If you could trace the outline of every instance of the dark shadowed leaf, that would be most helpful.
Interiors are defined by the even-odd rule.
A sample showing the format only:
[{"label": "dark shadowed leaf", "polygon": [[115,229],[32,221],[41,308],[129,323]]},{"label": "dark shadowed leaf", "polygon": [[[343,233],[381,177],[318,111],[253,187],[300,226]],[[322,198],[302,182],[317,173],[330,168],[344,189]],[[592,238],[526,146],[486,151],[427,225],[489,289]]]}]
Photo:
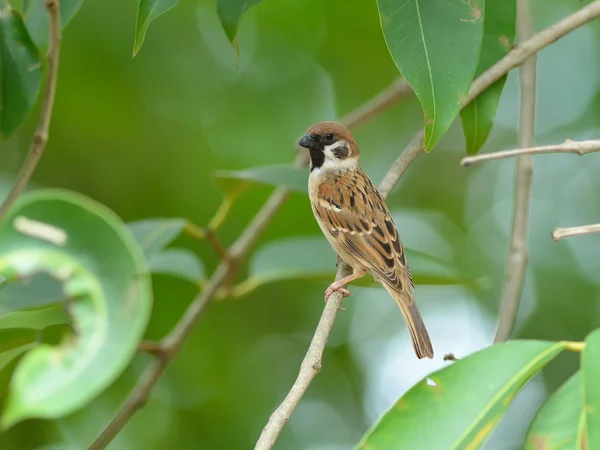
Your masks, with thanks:
[{"label": "dark shadowed leaf", "polygon": [[259,3],[262,0],[217,0],[217,11],[224,30],[231,43],[237,48],[237,33],[244,14],[251,8]]},{"label": "dark shadowed leaf", "polygon": [[55,305],[26,311],[17,311],[0,315],[0,330],[14,328],[24,328],[36,330],[42,330],[50,326],[61,324],[68,324],[70,321],[63,303]]},{"label": "dark shadowed leaf", "polygon": [[0,371],[2,371],[12,360],[33,347],[37,344],[38,333],[36,331],[28,329],[13,329],[1,330],[0,328]]},{"label": "dark shadowed leaf", "polygon": [[5,407],[2,412],[1,425],[5,428],[29,417],[57,418],[75,411],[95,397],[116,379],[130,362],[145,331],[152,305],[150,277],[140,248],[124,224],[107,208],[84,196],[63,190],[38,190],[22,196],[10,211],[0,227],[0,274],[9,280],[28,279],[36,274],[45,273],[62,282],[62,287],[77,336],[66,336],[59,345],[40,344],[25,354],[17,366],[11,380]]},{"label": "dark shadowed leaf", "polygon": [[8,280],[0,286],[0,319],[5,314],[12,311],[24,311],[28,310],[56,304],[64,301],[65,297],[60,283],[49,275],[44,273],[41,273],[29,278],[21,278],[17,280]]},{"label": "dark shadowed leaf", "polygon": [[415,92],[423,108],[425,119],[424,149],[431,150],[448,129],[458,114],[462,104],[467,95],[478,63],[483,31],[484,0],[471,0],[467,1],[453,0],[377,0],[383,32],[392,57],[403,76]]},{"label": "dark shadowed leaf", "polygon": [[39,53],[30,37],[20,14],[15,11],[5,10],[0,13],[0,140],[4,140],[11,136],[21,125],[33,109],[41,86],[42,77],[41,62]]},{"label": "dark shadowed leaf", "polygon": [[585,414],[585,427],[587,430],[587,449],[593,449],[600,448],[600,342],[600,329],[594,331],[586,338],[585,342],[586,346],[581,355],[581,368],[583,391],[583,398]]},{"label": "dark shadowed leaf", "polygon": [[578,371],[558,389],[542,407],[536,416],[528,432],[526,440],[526,450],[553,449],[581,449],[581,445],[577,443],[580,420],[583,416],[581,397],[580,373]]},{"label": "dark shadowed leaf", "polygon": [[284,186],[299,192],[304,193],[308,193],[308,169],[289,165],[282,164],[278,165],[260,166],[238,171],[217,171],[214,175],[225,192],[231,191],[233,187],[240,183],[230,183],[230,180],[242,180],[275,186]]},{"label": "dark shadowed leaf", "polygon": [[[27,28],[33,40],[38,48],[42,51],[47,47],[49,40],[49,22],[48,13],[45,4],[45,0],[29,0],[24,15]],[[61,28],[64,29],[72,19],[78,11],[84,0],[60,0],[60,16]]]},{"label": "dark shadowed leaf", "polygon": [[[539,341],[511,341],[488,347],[431,374],[419,382],[401,397],[365,435],[356,448],[373,450],[412,449],[478,449],[508,409],[514,397],[525,383],[564,349],[565,344]],[[435,423],[435,431],[431,430]]]},{"label": "dark shadowed leaf", "polygon": [[[502,1],[486,1],[485,6],[485,14],[484,33],[479,62],[475,76],[478,77],[511,50],[515,38],[516,0],[506,0]],[[461,111],[462,126],[466,141],[466,150],[468,154],[476,154],[485,143],[493,125],[501,95],[507,76],[505,75],[488,88]]]},{"label": "dark shadowed leaf", "polygon": [[135,56],[141,48],[143,44],[147,30],[152,21],[178,4],[180,0],[139,0],[136,21],[135,37],[134,41],[133,54]]}]

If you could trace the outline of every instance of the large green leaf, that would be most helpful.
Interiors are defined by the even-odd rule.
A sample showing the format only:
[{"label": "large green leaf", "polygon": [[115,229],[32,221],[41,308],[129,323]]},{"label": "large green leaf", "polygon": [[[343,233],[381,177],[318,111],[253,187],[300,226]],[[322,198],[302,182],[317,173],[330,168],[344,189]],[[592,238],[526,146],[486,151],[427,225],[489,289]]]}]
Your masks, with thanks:
[{"label": "large green leaf", "polygon": [[[479,76],[507,54],[511,49],[515,37],[516,5],[516,0],[504,0],[502,1],[487,1],[485,5],[485,15],[484,32],[479,62],[475,76]],[[488,88],[461,111],[462,126],[466,141],[466,150],[468,154],[476,154],[485,143],[493,125],[502,92],[507,76],[505,75]]]},{"label": "large green leaf", "polygon": [[586,344],[581,356],[582,387],[584,408],[585,412],[585,426],[587,430],[587,448],[592,449],[600,448],[600,329],[591,333],[586,339],[585,344]]},{"label": "large green leaf", "polygon": [[154,19],[171,9],[179,3],[179,0],[139,0],[136,20],[135,35],[133,51],[133,56],[137,55],[143,44],[147,30],[147,29]]},{"label": "large green leaf", "polygon": [[0,140],[4,140],[11,136],[21,125],[34,107],[41,86],[42,76],[40,55],[28,33],[22,18],[16,11],[4,10],[0,14]]},{"label": "large green leaf", "polygon": [[580,419],[584,413],[582,409],[580,374],[578,371],[555,392],[539,411],[528,432],[526,440],[526,450],[550,449],[555,450],[582,449],[581,443],[578,439]]},{"label": "large green leaf", "polygon": [[565,344],[539,341],[510,341],[486,348],[458,361],[447,367],[431,374],[419,382],[400,398],[364,436],[356,448],[373,450],[410,449],[478,449],[497,424],[522,386],[535,374],[564,349]]},{"label": "large green leaf", "polygon": [[217,0],[217,12],[225,32],[228,38],[237,50],[237,33],[243,16],[249,9],[258,4],[262,0]]},{"label": "large green leaf", "polygon": [[178,277],[196,283],[205,277],[204,269],[199,259],[194,253],[185,249],[165,248],[181,234],[186,225],[186,220],[177,218],[171,219],[158,218],[133,222],[128,225],[143,250],[151,272],[157,274],[163,274]]},{"label": "large green leaf", "polygon": [[63,303],[55,305],[26,311],[16,311],[0,315],[0,329],[23,328],[37,330],[42,330],[50,326],[69,323],[69,318],[65,307]]},{"label": "large green leaf", "polygon": [[[47,47],[49,40],[49,19],[47,10],[45,4],[45,0],[29,0],[24,15],[27,28],[38,49],[42,50]],[[72,19],[78,11],[84,0],[60,0],[60,16],[61,28],[64,29]]]},{"label": "large green leaf", "polygon": [[150,278],[141,250],[126,226],[107,208],[84,196],[63,190],[38,190],[22,196],[10,211],[0,227],[0,274],[9,280],[28,279],[37,273],[45,273],[61,281],[76,335],[65,338],[61,344],[56,346],[41,344],[24,355],[13,375],[6,405],[2,413],[1,426],[7,427],[28,417],[56,418],[77,410],[96,396],[119,376],[134,356],[139,342],[142,338],[150,316],[152,300]]},{"label": "large green leaf", "polygon": [[[336,256],[327,240],[322,236],[310,236],[285,239],[268,243],[257,250],[251,260],[249,270],[251,278],[258,284],[289,279],[303,279],[332,280],[336,272]],[[425,254],[406,249],[407,257],[415,282],[419,284],[457,284],[462,282],[461,277],[453,270],[452,265]],[[377,285],[370,276],[353,281],[351,285],[366,286]]]},{"label": "large green leaf", "polygon": [[227,180],[242,180],[275,186],[284,186],[299,192],[304,193],[308,193],[308,169],[302,168],[287,164],[276,164],[278,165],[259,166],[237,171],[216,171],[215,176],[225,192],[231,191],[232,187],[231,183],[227,183]]},{"label": "large green leaf", "polygon": [[0,287],[0,319],[6,313],[14,311],[24,311],[55,304],[64,301],[65,297],[59,282],[46,273],[41,273],[27,279],[19,278],[15,280],[6,280]]},{"label": "large green leaf", "polygon": [[423,108],[425,119],[424,149],[430,151],[448,129],[456,117],[468,93],[478,63],[483,31],[484,0],[377,0],[383,32],[392,57],[403,76],[415,92]]}]

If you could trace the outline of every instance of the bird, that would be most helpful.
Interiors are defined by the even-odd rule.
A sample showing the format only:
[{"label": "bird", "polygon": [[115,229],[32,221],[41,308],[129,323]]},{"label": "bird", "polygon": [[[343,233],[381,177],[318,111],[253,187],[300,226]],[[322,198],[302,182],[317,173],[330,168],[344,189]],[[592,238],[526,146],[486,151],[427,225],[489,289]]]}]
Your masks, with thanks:
[{"label": "bird", "polygon": [[360,154],[358,145],[350,131],[344,126],[336,122],[326,121],[310,126],[297,145],[309,151],[309,167],[308,186],[310,202],[315,218],[323,233],[335,251],[353,270],[352,274],[332,283],[325,292],[325,302],[334,291],[341,292],[346,298],[351,293],[342,286],[369,273],[391,296],[399,306],[407,326],[415,353],[419,359],[433,358],[434,352],[428,332],[412,295],[415,286],[408,265],[406,255],[395,224],[383,197],[359,164]]}]

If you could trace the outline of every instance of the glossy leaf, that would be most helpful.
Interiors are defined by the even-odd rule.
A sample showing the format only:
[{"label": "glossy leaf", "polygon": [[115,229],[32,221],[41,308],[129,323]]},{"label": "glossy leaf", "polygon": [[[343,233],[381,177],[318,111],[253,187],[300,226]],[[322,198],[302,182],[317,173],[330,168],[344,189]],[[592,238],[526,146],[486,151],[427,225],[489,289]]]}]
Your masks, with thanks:
[{"label": "glossy leaf", "polygon": [[262,0],[217,0],[217,12],[225,33],[232,44],[237,48],[237,33],[244,14],[251,8],[259,3]]},{"label": "glossy leaf", "polygon": [[[30,34],[38,49],[45,50],[48,45],[49,39],[49,22],[48,13],[45,4],[45,0],[29,0],[24,14],[26,26]],[[84,0],[60,0],[60,18],[61,28],[64,29],[77,13]]]},{"label": "glossy leaf", "polygon": [[425,119],[424,149],[430,151],[449,128],[458,114],[462,104],[468,93],[478,63],[483,31],[484,0],[471,0],[467,1],[453,0],[377,0],[383,32],[392,57],[404,78],[413,89],[423,108]]},{"label": "glossy leaf", "polygon": [[[275,186],[284,186],[298,192],[304,193],[308,193],[308,170],[305,168],[301,168],[290,165],[281,164],[277,165],[259,166],[239,171],[216,171],[215,176],[223,186],[222,182],[228,180],[242,180]],[[231,190],[231,185],[228,185],[223,187],[226,192]]]},{"label": "glossy leaf", "polygon": [[26,351],[34,347],[37,343],[38,336],[36,331],[24,329],[11,329],[7,330],[0,330],[0,372],[15,358],[19,356]]},{"label": "glossy leaf", "polygon": [[591,333],[585,340],[585,348],[582,353],[581,358],[582,388],[585,416],[585,427],[587,430],[587,448],[592,449],[600,448],[600,342],[600,329]]},{"label": "glossy leaf", "polygon": [[0,140],[4,140],[14,134],[31,112],[36,102],[42,82],[42,75],[40,55],[27,31],[21,15],[15,11],[5,10],[0,13]]},{"label": "glossy leaf", "polygon": [[577,372],[556,391],[542,407],[536,416],[527,434],[526,443],[526,450],[550,449],[554,450],[581,449],[581,444],[577,445],[578,434],[580,419],[583,414],[581,398],[580,372]]},{"label": "glossy leaf", "polygon": [[[364,436],[356,448],[373,450],[386,449],[476,449],[480,447],[505,413],[517,393],[526,382],[564,349],[565,344],[539,341],[512,341],[488,347],[431,374],[419,382],[403,395]],[[432,432],[431,424],[435,424],[435,432]]]},{"label": "glossy leaf", "polygon": [[134,222],[129,224],[130,229],[143,250],[151,272],[157,274],[163,274],[178,277],[196,283],[204,277],[204,269],[199,259],[193,252],[183,249],[171,249],[165,248],[170,244],[182,233],[186,225],[185,219],[160,219],[151,219]]},{"label": "glossy leaf", "polygon": [[176,6],[179,2],[179,0],[139,0],[136,20],[135,39],[134,41],[133,56],[137,55],[143,44],[148,27],[154,19]]},{"label": "glossy leaf", "polygon": [[[515,38],[516,0],[505,0],[503,1],[486,1],[485,6],[485,15],[484,32],[479,62],[475,76],[479,76],[507,54],[511,49]],[[502,92],[507,76],[505,75],[488,88],[461,111],[462,126],[466,141],[466,150],[468,154],[476,154],[486,142],[493,125]]]},{"label": "glossy leaf", "polygon": [[142,338],[149,319],[152,301],[150,279],[141,249],[122,222],[107,208],[84,196],[63,190],[38,190],[22,196],[11,210],[0,227],[0,273],[8,279],[27,279],[38,273],[46,273],[61,281],[65,297],[70,300],[67,306],[77,334],[56,346],[41,344],[24,355],[12,377],[8,396],[0,424],[5,428],[28,417],[56,418],[73,412],[94,398],[119,376],[134,356],[139,342]]},{"label": "glossy leaf", "polygon": [[[293,279],[304,279],[331,280],[336,274],[336,256],[327,240],[321,236],[312,236],[286,239],[269,243],[258,249],[250,263],[250,276],[259,284],[280,280]],[[452,268],[452,264],[446,264],[432,257],[406,248],[407,257],[416,284],[456,284],[462,282],[461,278]],[[379,285],[369,276],[352,282],[352,285],[361,286]]]}]

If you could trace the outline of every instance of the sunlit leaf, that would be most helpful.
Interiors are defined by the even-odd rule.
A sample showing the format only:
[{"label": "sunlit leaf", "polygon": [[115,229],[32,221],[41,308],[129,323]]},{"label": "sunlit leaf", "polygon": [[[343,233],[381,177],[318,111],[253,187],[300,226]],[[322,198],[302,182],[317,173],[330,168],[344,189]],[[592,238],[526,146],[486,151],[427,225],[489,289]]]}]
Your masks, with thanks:
[{"label": "sunlit leaf", "polygon": [[[479,62],[475,76],[479,76],[510,51],[515,38],[516,0],[505,0],[503,1],[487,1],[485,5],[485,15],[484,32]],[[461,111],[462,126],[466,141],[466,149],[468,154],[476,154],[485,143],[492,128],[498,106],[507,75],[505,75],[488,88]]]},{"label": "sunlit leaf", "polygon": [[0,140],[4,140],[15,133],[33,109],[41,86],[42,78],[41,62],[39,53],[30,37],[20,14],[11,10],[3,10],[0,14]]},{"label": "sunlit leaf", "polygon": [[542,407],[536,416],[528,432],[526,440],[526,450],[553,449],[580,449],[582,445],[576,446],[580,420],[584,413],[581,406],[581,390],[580,375],[578,371],[558,389]]},{"label": "sunlit leaf", "polygon": [[[356,448],[373,450],[410,449],[478,449],[503,416],[517,393],[526,382],[564,349],[565,344],[539,341],[510,341],[483,349],[436,372],[421,380],[400,398],[366,434]],[[435,432],[431,430],[435,423]]]},{"label": "sunlit leaf", "polygon": [[583,397],[587,435],[587,448],[592,449],[600,448],[600,342],[600,329],[591,333],[585,340],[585,348],[582,353],[581,358],[581,367],[583,390]]},{"label": "sunlit leaf", "polygon": [[[332,280],[336,272],[336,256],[327,240],[322,236],[313,236],[309,237],[298,237],[280,240],[266,244],[257,250],[250,263],[250,276],[258,282],[263,283],[279,280],[296,279]],[[460,276],[453,270],[452,266],[420,252],[415,252],[410,249],[406,249],[407,256],[415,282],[419,284],[456,284],[462,281]],[[370,276],[353,281],[351,285],[364,286],[378,285]]]},{"label": "sunlit leaf", "polygon": [[[25,23],[30,34],[38,49],[43,50],[47,47],[49,40],[49,19],[47,9],[45,5],[45,0],[29,0],[24,15],[25,19]],[[60,0],[60,21],[62,30],[66,27],[78,11],[84,0]]]},{"label": "sunlit leaf", "polygon": [[237,33],[244,14],[251,8],[259,3],[262,0],[217,0],[217,11],[224,30],[228,38],[236,48],[237,46]]},{"label": "sunlit leaf", "polygon": [[133,56],[137,55],[143,44],[147,30],[152,21],[178,4],[180,0],[139,0],[136,21],[135,37],[133,51]]},{"label": "sunlit leaf", "polygon": [[11,329],[7,330],[0,330],[0,372],[15,358],[36,345],[38,336],[36,331],[25,329]]},{"label": "sunlit leaf", "polygon": [[133,222],[128,225],[134,236],[139,243],[143,250],[151,272],[157,274],[164,274],[178,277],[196,283],[205,276],[203,265],[197,256],[190,250],[165,248],[181,234],[186,225],[186,220],[177,218],[173,219],[157,219],[150,219]]},{"label": "sunlit leaf", "polygon": [[484,0],[471,0],[467,1],[455,0],[377,0],[383,32],[392,57],[403,76],[415,92],[423,108],[425,119],[424,148],[429,151],[447,131],[459,112],[461,106],[468,93],[478,63],[483,31]]},{"label": "sunlit leaf", "polygon": [[130,362],[145,331],[151,310],[152,294],[149,275],[141,250],[124,224],[107,208],[84,196],[63,190],[38,190],[22,196],[10,211],[0,227],[0,273],[10,280],[27,279],[38,273],[46,273],[61,281],[65,298],[71,300],[66,304],[77,336],[67,337],[57,346],[41,344],[24,355],[12,377],[5,407],[2,413],[1,424],[5,428],[28,417],[55,418],[73,412],[94,398],[116,379]]},{"label": "sunlit leaf", "polygon": [[305,168],[301,168],[291,165],[280,164],[282,165],[276,165],[260,166],[237,171],[216,171],[215,176],[225,192],[230,191],[238,183],[230,184],[223,184],[229,180],[243,180],[261,184],[265,184],[275,186],[284,186],[301,193],[308,193],[308,170]]}]

